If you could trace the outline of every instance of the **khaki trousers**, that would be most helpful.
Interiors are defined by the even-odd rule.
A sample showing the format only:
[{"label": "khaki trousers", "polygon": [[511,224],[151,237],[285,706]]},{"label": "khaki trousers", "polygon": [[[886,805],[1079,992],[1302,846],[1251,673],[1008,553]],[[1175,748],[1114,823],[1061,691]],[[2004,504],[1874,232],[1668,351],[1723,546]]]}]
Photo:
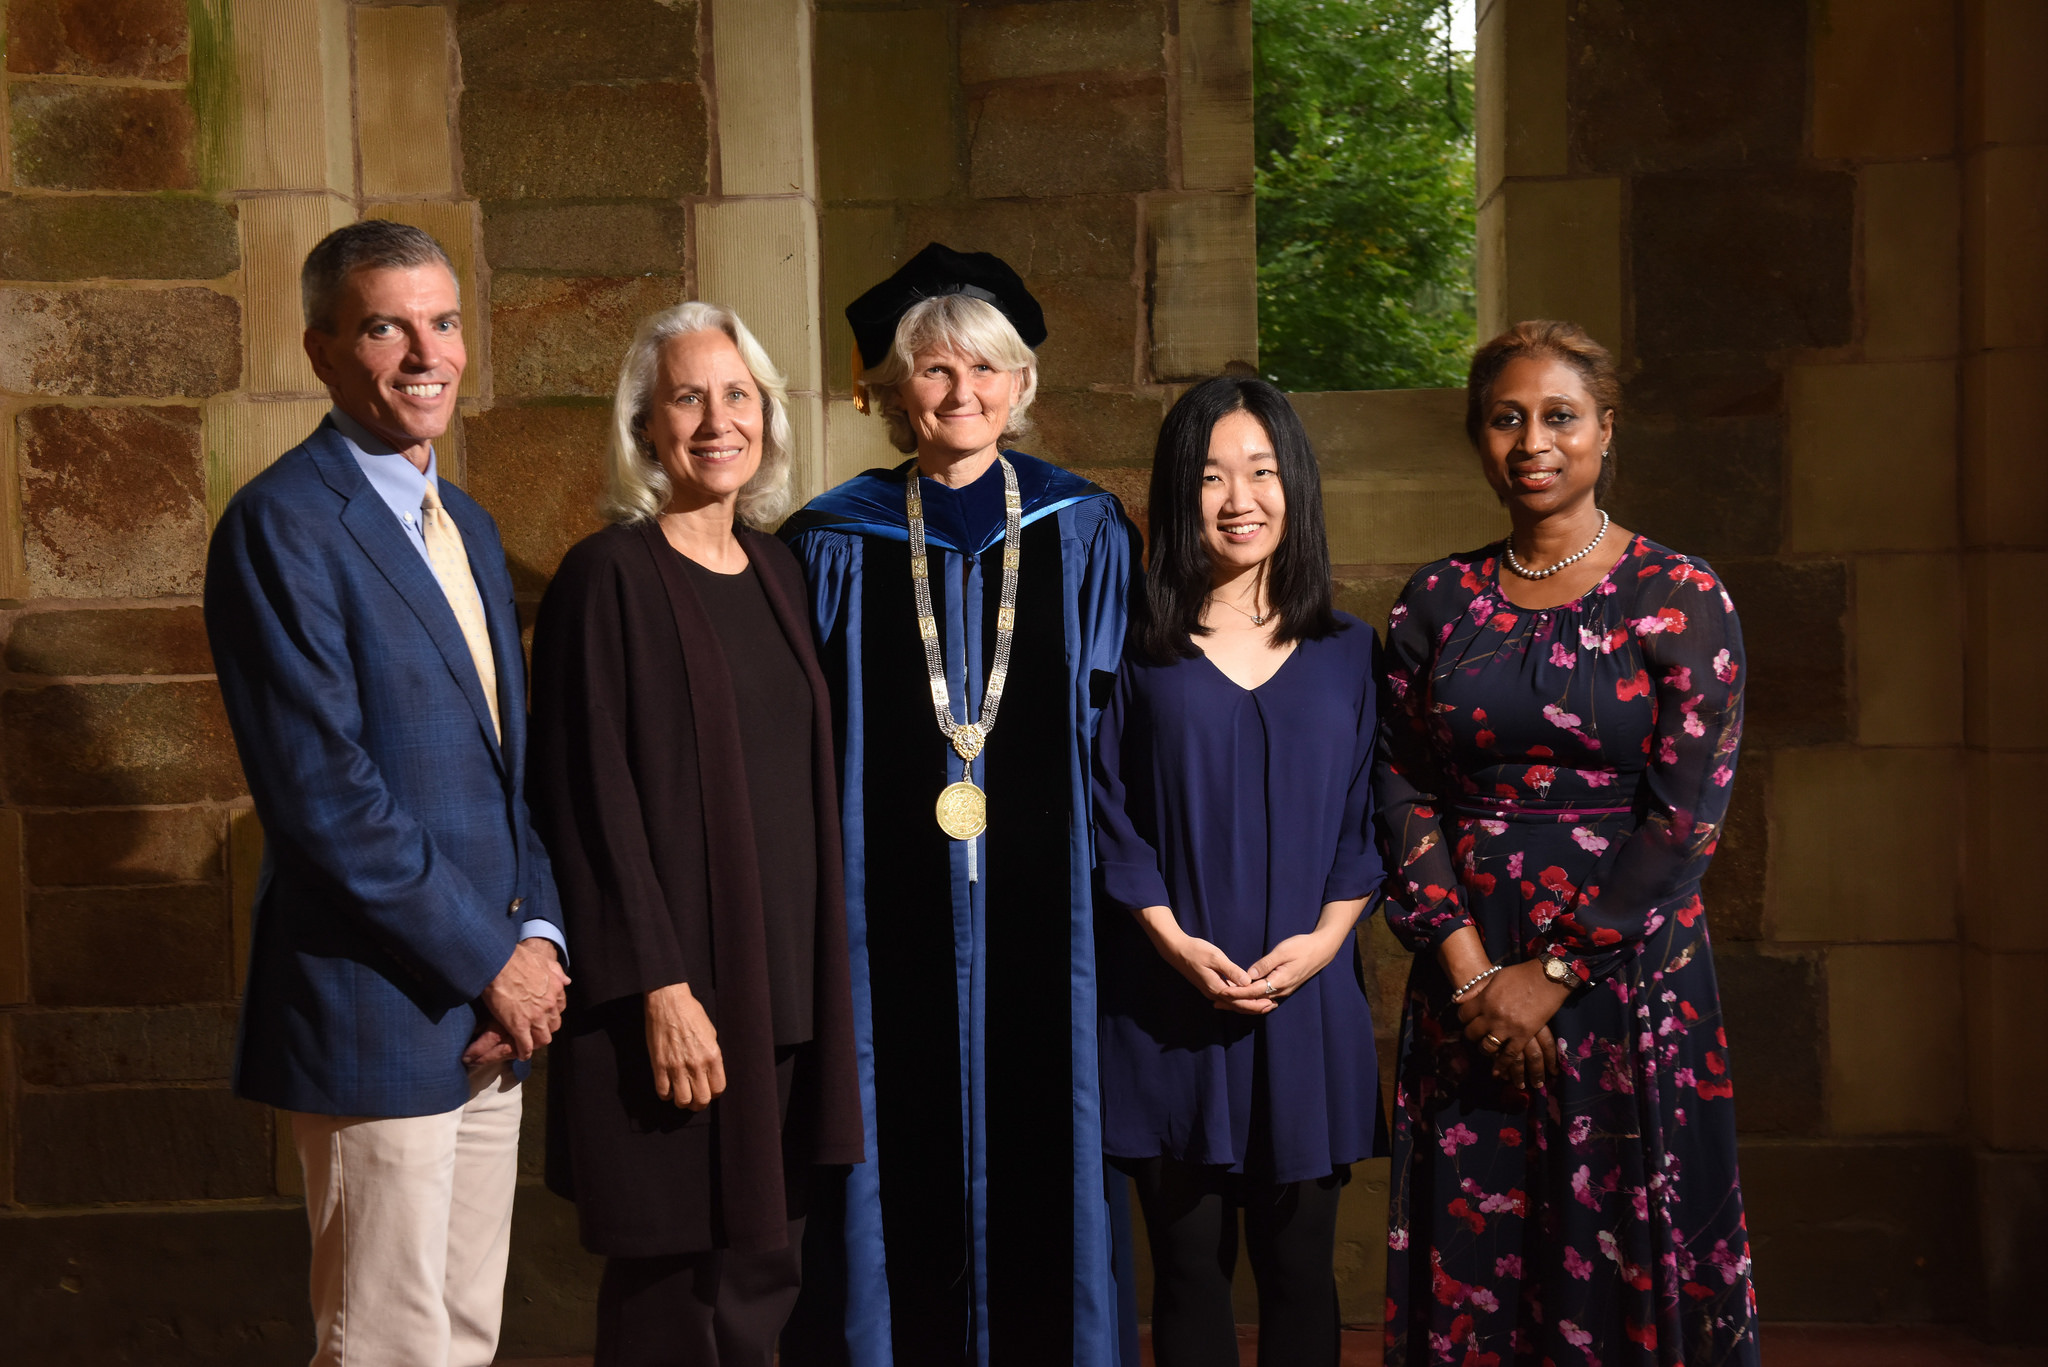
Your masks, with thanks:
[{"label": "khaki trousers", "polygon": [[292,1113],[293,1134],[303,1169],[312,1242],[311,1299],[317,1337],[314,1367],[490,1367],[498,1342],[516,1177],[522,1089],[506,1064],[473,1070],[470,1101],[457,1111],[426,1117],[358,1118]]}]

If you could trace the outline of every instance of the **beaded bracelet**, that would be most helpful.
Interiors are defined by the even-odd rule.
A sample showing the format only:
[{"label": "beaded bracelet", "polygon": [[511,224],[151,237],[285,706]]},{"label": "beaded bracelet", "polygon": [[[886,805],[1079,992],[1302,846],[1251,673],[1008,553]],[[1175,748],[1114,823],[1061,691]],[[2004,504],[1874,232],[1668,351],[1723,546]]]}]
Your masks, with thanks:
[{"label": "beaded bracelet", "polygon": [[1501,970],[1502,965],[1495,964],[1474,977],[1462,986],[1454,990],[1450,997],[1453,1003],[1461,1003],[1463,996],[1481,984]]}]

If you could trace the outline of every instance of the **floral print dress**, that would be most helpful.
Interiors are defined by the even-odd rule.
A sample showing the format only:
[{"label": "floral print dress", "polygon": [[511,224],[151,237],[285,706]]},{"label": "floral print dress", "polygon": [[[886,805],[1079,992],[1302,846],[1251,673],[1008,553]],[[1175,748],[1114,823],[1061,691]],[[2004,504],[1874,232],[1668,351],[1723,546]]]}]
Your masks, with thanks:
[{"label": "floral print dress", "polygon": [[[1415,954],[1398,1050],[1386,1363],[1564,1367],[1757,1362],[1756,1318],[1737,1162],[1730,1064],[1700,887],[1731,796],[1742,709],[1744,658],[1735,607],[1707,565],[1637,537],[1598,585],[1568,605],[1535,611],[1510,604],[1500,588],[1499,544],[1418,571],[1391,614],[1376,799],[1389,875],[1389,924]],[[1477,926],[1495,963],[1514,964],[1550,951],[1566,957],[1582,983],[1552,1020],[1563,1073],[1524,1092],[1493,1079],[1490,1059],[1465,1039],[1434,947],[1465,925]]]}]

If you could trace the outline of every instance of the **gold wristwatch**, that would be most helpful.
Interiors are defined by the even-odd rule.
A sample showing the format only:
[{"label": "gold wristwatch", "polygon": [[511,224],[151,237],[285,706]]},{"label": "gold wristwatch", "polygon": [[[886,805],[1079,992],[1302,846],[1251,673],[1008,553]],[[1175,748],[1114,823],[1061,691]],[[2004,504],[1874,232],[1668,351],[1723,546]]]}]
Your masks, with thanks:
[{"label": "gold wristwatch", "polygon": [[1542,971],[1547,980],[1556,985],[1569,989],[1578,988],[1580,982],[1569,961],[1562,957],[1546,953],[1541,958]]}]

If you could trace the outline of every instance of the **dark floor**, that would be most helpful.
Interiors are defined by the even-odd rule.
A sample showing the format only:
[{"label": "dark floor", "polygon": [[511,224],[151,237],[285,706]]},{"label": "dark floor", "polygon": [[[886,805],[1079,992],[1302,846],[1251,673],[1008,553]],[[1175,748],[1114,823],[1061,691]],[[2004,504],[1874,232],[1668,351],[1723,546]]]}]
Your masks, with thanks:
[{"label": "dark floor", "polygon": [[[1994,1346],[1978,1342],[1959,1329],[1924,1326],[1775,1325],[1765,1326],[1763,1359],[1767,1367],[2023,1367],[2039,1367],[2044,1356],[2038,1347]],[[1343,1367],[1379,1367],[1381,1360],[1379,1330],[1351,1329],[1344,1332]],[[501,1360],[501,1367],[591,1367],[589,1358]],[[1250,1326],[1240,1326],[1240,1350],[1243,1367],[1255,1367],[1257,1330]],[[1146,1363],[1152,1362],[1147,1344]]]}]

